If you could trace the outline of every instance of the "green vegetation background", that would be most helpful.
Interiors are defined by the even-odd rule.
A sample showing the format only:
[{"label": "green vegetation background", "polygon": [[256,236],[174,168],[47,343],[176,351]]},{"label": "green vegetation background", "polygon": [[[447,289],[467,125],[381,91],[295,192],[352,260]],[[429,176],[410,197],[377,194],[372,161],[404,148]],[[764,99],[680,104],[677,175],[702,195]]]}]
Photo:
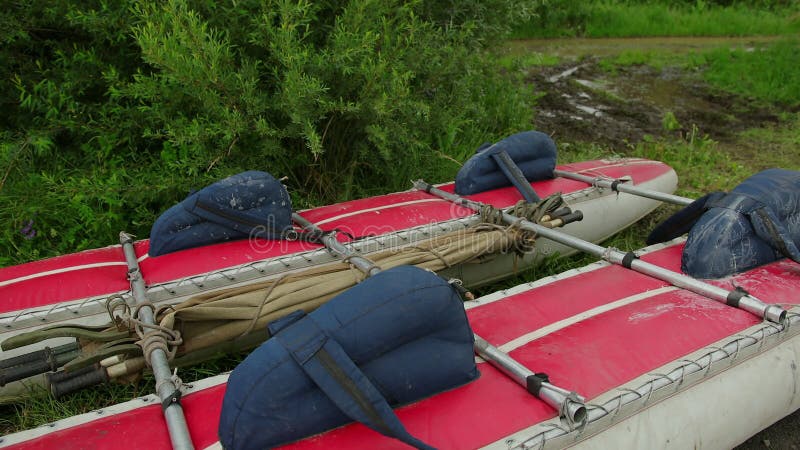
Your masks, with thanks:
[{"label": "green vegetation background", "polygon": [[137,1],[37,1],[12,3],[0,13],[1,60],[0,177],[0,266],[116,242],[117,233],[124,229],[146,238],[155,216],[193,190],[242,170],[261,169],[287,179],[299,207],[408,188],[411,177],[448,178],[458,167],[446,158],[485,139],[525,128],[531,116],[529,97],[487,62],[482,50],[508,32],[507,25],[527,16],[536,2],[518,1],[395,1],[377,0],[319,1],[251,0],[223,2],[199,0]]},{"label": "green vegetation background", "polygon": [[[438,182],[452,179],[461,162],[481,143],[529,128],[536,97],[519,72],[499,67],[491,50],[508,36],[521,37],[573,35],[606,36],[653,34],[653,23],[666,24],[663,34],[704,34],[691,27],[701,26],[709,34],[787,34],[800,29],[794,0],[576,2],[565,0],[419,0],[407,2],[378,0],[323,1],[247,0],[234,2],[203,0],[134,1],[110,0],[11,1],[0,13],[0,224],[0,266],[114,243],[120,229],[145,237],[157,215],[192,191],[241,170],[262,169],[286,179],[297,208],[409,188],[408,180],[421,176]],[[796,89],[780,101],[800,98]],[[708,64],[728,57],[734,65],[738,60],[726,53]],[[726,82],[741,88],[739,75]]]}]

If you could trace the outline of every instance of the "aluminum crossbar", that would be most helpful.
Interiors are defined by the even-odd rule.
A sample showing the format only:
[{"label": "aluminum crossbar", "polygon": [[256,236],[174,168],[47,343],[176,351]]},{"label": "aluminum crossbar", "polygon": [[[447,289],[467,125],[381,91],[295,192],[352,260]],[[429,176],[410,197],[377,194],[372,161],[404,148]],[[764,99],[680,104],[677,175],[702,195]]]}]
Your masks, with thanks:
[{"label": "aluminum crossbar", "polygon": [[616,180],[600,177],[592,177],[580,174],[556,169],[553,172],[556,176],[586,183],[595,186],[616,191],[653,199],[683,206],[687,206],[695,200],[688,198],[674,195],[654,190],[638,187],[634,185],[628,184],[622,180]]},{"label": "aluminum crossbar", "polygon": [[[610,247],[608,248],[577,238],[563,232],[547,228],[502,211],[502,220],[508,224],[518,224],[521,228],[535,233],[540,236],[584,252],[618,265],[669,283],[675,286],[746,311],[771,322],[783,324],[788,313],[780,306],[767,304],[751,295],[739,290],[730,291],[696,279],[638,259],[632,252],[624,252]],[[441,190],[422,180],[415,181],[413,187],[478,212],[486,205]]]}]

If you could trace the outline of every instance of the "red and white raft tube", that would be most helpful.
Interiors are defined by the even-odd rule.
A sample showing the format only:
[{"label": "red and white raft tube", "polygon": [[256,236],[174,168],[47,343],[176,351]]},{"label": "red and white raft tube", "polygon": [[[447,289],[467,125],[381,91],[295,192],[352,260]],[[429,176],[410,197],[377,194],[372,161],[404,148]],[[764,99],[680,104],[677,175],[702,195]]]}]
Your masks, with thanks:
[{"label": "red and white raft tube", "polygon": [[[465,304],[473,331],[533,371],[548,373],[551,382],[586,397],[587,422],[573,427],[557,417],[559,413],[489,364],[479,360],[480,378],[470,384],[397,409],[398,416],[411,434],[440,449],[492,448],[497,449],[565,448],[730,448],[800,407],[797,368],[800,345],[798,308],[792,307],[784,325],[766,322],[749,313],[619,266],[600,262],[479,298]],[[0,446],[11,448],[116,448],[124,441],[126,448],[168,448],[170,442],[158,399],[153,395],[1,438]],[[800,287],[800,265],[783,260],[711,283],[725,287],[740,286],[769,304],[795,305]],[[182,402],[193,443],[198,449],[217,445],[216,431],[227,374],[198,381],[184,396]],[[358,424],[351,424],[284,447],[295,449],[399,449],[408,447]],[[679,272],[683,240],[652,246],[637,252],[642,260]]]},{"label": "red and white raft tube", "polygon": [[[105,305],[109,297],[119,295],[130,301],[126,262],[120,245],[106,247],[0,269],[0,340],[23,332],[65,323],[101,326],[109,321]],[[157,257],[148,257],[148,240],[141,240],[134,245],[150,301],[176,303],[203,292],[265,280],[314,265],[334,262],[337,258],[319,245],[296,241],[245,240],[229,242],[181,251]],[[417,191],[407,191],[325,206],[300,212],[303,217],[326,231],[338,229],[362,238],[349,243],[363,255],[392,246],[408,245],[417,241],[460,229],[478,220],[471,211]],[[564,232],[596,243],[627,227],[654,209],[659,202],[568,179],[558,178],[531,183],[541,198],[560,191],[570,208],[583,211],[584,220],[566,225]],[[630,159],[598,160],[562,165],[558,169],[598,178],[628,180],[629,184],[666,193],[674,192],[678,176],[664,163],[642,159]],[[519,260],[512,255],[500,257],[485,265],[470,264],[454,268],[446,275],[461,279],[470,287],[508,276],[515,271],[531,265],[552,253],[569,254],[575,251],[542,238],[534,252]],[[501,208],[515,204],[522,197],[512,186],[473,195],[469,198]],[[0,354],[0,360],[32,349],[23,348]],[[337,238],[344,243],[350,239],[341,232]],[[453,191],[453,183],[440,186],[447,191]]]}]

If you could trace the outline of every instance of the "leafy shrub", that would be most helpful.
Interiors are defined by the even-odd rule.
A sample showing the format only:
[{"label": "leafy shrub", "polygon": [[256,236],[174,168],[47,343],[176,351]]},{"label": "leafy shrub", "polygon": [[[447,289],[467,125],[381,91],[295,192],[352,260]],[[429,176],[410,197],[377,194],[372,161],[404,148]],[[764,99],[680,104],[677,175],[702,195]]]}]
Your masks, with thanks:
[{"label": "leafy shrub", "polygon": [[6,226],[0,234],[0,265],[114,242],[121,228],[146,236],[156,215],[197,187],[244,169],[261,169],[285,177],[300,206],[407,188],[409,179],[422,176],[438,180],[451,179],[457,167],[448,158],[461,158],[483,141],[525,128],[530,122],[531,101],[511,77],[488,64],[483,52],[536,6],[534,0],[400,1],[357,0],[343,1],[241,0],[233,3],[204,0],[171,0],[160,2],[105,0],[12,2],[0,14],[0,54],[7,63],[0,66],[0,101],[6,110],[0,122],[0,218]]}]

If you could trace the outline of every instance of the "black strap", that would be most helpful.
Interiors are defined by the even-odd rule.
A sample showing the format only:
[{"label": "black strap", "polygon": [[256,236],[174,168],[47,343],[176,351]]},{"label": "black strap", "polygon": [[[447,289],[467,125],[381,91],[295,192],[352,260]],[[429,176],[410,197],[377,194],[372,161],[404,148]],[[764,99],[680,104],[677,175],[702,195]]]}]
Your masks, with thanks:
[{"label": "black strap", "polygon": [[230,222],[242,226],[242,229],[235,230],[244,232],[265,226],[263,224],[235,214],[215,204],[204,202],[198,196],[195,202],[195,208],[207,213],[200,215],[207,220],[217,223],[224,226],[230,227]]},{"label": "black strap", "polygon": [[170,396],[163,400],[161,404],[162,410],[166,410],[170,406],[174,404],[179,404],[182,397],[182,392],[177,388]]},{"label": "black strap", "polygon": [[730,291],[726,299],[726,304],[733,307],[739,307],[740,299],[750,294],[745,289],[738,285],[734,290]]},{"label": "black strap", "polygon": [[549,381],[549,376],[544,373],[536,373],[531,375],[526,378],[526,387],[528,392],[538,397],[539,391],[541,390],[542,384]]},{"label": "black strap", "polygon": [[621,265],[626,268],[631,269],[632,262],[636,259],[638,259],[638,257],[635,253],[631,252],[627,252],[621,261]]},{"label": "black strap", "polygon": [[800,251],[794,243],[790,239],[789,234],[783,225],[779,223],[772,212],[766,207],[755,209],[748,217],[757,235],[762,239],[767,242],[777,251],[782,255],[797,262],[800,262]]}]

